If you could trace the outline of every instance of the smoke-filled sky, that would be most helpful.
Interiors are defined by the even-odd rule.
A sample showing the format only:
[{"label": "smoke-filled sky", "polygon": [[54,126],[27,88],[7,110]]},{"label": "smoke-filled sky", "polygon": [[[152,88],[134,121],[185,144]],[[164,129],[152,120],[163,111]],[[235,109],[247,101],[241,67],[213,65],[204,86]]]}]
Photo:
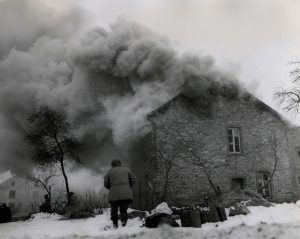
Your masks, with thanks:
[{"label": "smoke-filled sky", "polygon": [[110,22],[119,15],[123,15],[129,18],[142,23],[166,35],[178,43],[178,49],[203,52],[211,54],[222,64],[238,73],[241,80],[248,83],[248,88],[255,89],[258,95],[269,104],[274,105],[272,101],[272,93],[275,88],[283,86],[288,79],[289,68],[286,64],[300,55],[300,0],[294,0],[194,0],[169,0],[156,0],[152,1],[142,0],[120,1],[91,1],[86,6],[90,9],[99,9],[95,16],[100,22]]},{"label": "smoke-filled sky", "polygon": [[[21,168],[29,164],[28,149],[22,136],[28,127],[25,118],[35,105],[44,104],[66,111],[75,133],[82,141],[89,140],[95,143],[86,157],[92,161],[100,155],[104,161],[123,152],[116,153],[115,145],[122,147],[130,136],[142,134],[145,123],[144,118],[146,114],[168,100],[180,91],[189,92],[192,88],[197,90],[192,94],[203,94],[211,87],[221,90],[232,89],[232,85],[248,89],[273,107],[272,94],[276,88],[288,84],[288,62],[300,55],[300,19],[299,14],[300,2],[295,0],[282,1],[202,0],[156,0],[130,0],[126,1],[108,0],[0,0],[0,155],[0,171],[12,168]],[[96,166],[104,165],[99,162]]]}]

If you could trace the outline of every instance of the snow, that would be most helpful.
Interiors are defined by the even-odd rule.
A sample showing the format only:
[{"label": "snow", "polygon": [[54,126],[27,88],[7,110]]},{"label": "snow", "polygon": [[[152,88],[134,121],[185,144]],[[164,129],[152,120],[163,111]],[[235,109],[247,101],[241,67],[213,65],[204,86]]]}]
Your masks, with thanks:
[{"label": "snow", "polygon": [[171,210],[166,202],[162,202],[164,203],[159,204],[155,209],[151,211],[152,214],[159,213],[163,213],[171,215],[172,214],[172,210]]},{"label": "snow", "polygon": [[47,219],[56,220],[62,219],[62,216],[54,213],[53,214],[47,213],[36,213],[38,214],[33,214],[31,217],[30,221],[38,221],[43,219]]},{"label": "snow", "polygon": [[[143,239],[158,238],[186,238],[190,239],[203,238],[222,239],[220,238],[233,239],[251,238],[260,239],[264,238],[269,239],[285,239],[300,238],[300,201],[295,204],[291,203],[277,204],[273,207],[248,207],[252,214],[230,217],[226,222],[203,224],[201,229],[195,228],[172,228],[166,227],[155,229],[148,229],[141,227],[143,223],[139,218],[131,219],[126,227],[115,230],[111,229],[110,211],[105,209],[104,213],[93,218],[72,220],[64,220],[60,215],[41,213],[37,214],[27,221],[23,222],[16,222],[0,224],[0,239],[73,239],[77,238],[94,239],[106,239],[139,238]],[[167,208],[165,204],[158,208]]]}]

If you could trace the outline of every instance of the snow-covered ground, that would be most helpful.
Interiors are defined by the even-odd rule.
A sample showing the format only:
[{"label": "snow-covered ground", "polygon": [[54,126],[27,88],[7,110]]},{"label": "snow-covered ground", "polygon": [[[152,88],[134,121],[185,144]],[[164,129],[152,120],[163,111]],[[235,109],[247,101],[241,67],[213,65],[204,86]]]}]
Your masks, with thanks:
[{"label": "snow-covered ground", "polygon": [[110,229],[111,224],[108,210],[103,215],[99,215],[93,218],[72,220],[62,220],[60,215],[38,214],[32,219],[25,222],[17,222],[0,224],[0,239],[51,239],[55,238],[60,239],[72,239],[76,238],[95,239],[102,239],[141,238],[147,239],[154,238],[187,238],[191,239],[198,238],[204,238],[221,239],[219,238],[234,239],[253,238],[258,239],[262,238],[273,239],[284,239],[300,238],[300,202],[297,204],[278,204],[273,207],[268,208],[262,207],[249,207],[251,214],[244,216],[239,216],[231,217],[225,222],[219,223],[203,224],[201,229],[191,228],[171,228],[165,227],[157,229],[148,229],[142,228],[142,221],[137,218],[130,220],[126,227],[115,230]]}]

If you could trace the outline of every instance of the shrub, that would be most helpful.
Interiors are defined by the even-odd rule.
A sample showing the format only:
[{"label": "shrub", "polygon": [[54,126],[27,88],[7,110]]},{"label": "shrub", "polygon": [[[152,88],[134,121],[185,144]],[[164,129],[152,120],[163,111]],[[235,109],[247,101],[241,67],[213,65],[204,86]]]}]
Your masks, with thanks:
[{"label": "shrub", "polygon": [[99,214],[103,213],[103,209],[108,207],[107,198],[107,197],[106,193],[102,190],[101,190],[97,192],[93,190],[90,190],[85,192],[72,195],[71,204],[70,206],[65,206],[61,208],[57,208],[56,213],[59,213],[64,215],[66,219],[75,219],[92,217],[98,214]]}]

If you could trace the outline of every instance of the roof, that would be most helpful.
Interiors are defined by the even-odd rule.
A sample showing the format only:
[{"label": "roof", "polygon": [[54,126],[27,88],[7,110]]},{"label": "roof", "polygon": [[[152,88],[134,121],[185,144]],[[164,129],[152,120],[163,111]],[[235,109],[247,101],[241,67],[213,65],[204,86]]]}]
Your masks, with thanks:
[{"label": "roof", "polygon": [[10,171],[7,171],[1,174],[0,175],[0,184],[1,184],[14,177],[14,175],[12,175]]},{"label": "roof", "polygon": [[[246,91],[242,96],[238,96],[238,98],[240,98],[245,101],[252,101],[255,105],[255,106],[261,110],[267,111],[280,120],[285,123],[289,122],[289,120],[287,119],[281,114],[280,113],[252,94]],[[168,109],[175,101],[182,99],[190,100],[192,101],[196,99],[194,99],[186,96],[182,93],[179,93],[172,98],[168,101],[152,111],[147,114],[148,119],[154,116],[158,113],[161,113]]]}]

